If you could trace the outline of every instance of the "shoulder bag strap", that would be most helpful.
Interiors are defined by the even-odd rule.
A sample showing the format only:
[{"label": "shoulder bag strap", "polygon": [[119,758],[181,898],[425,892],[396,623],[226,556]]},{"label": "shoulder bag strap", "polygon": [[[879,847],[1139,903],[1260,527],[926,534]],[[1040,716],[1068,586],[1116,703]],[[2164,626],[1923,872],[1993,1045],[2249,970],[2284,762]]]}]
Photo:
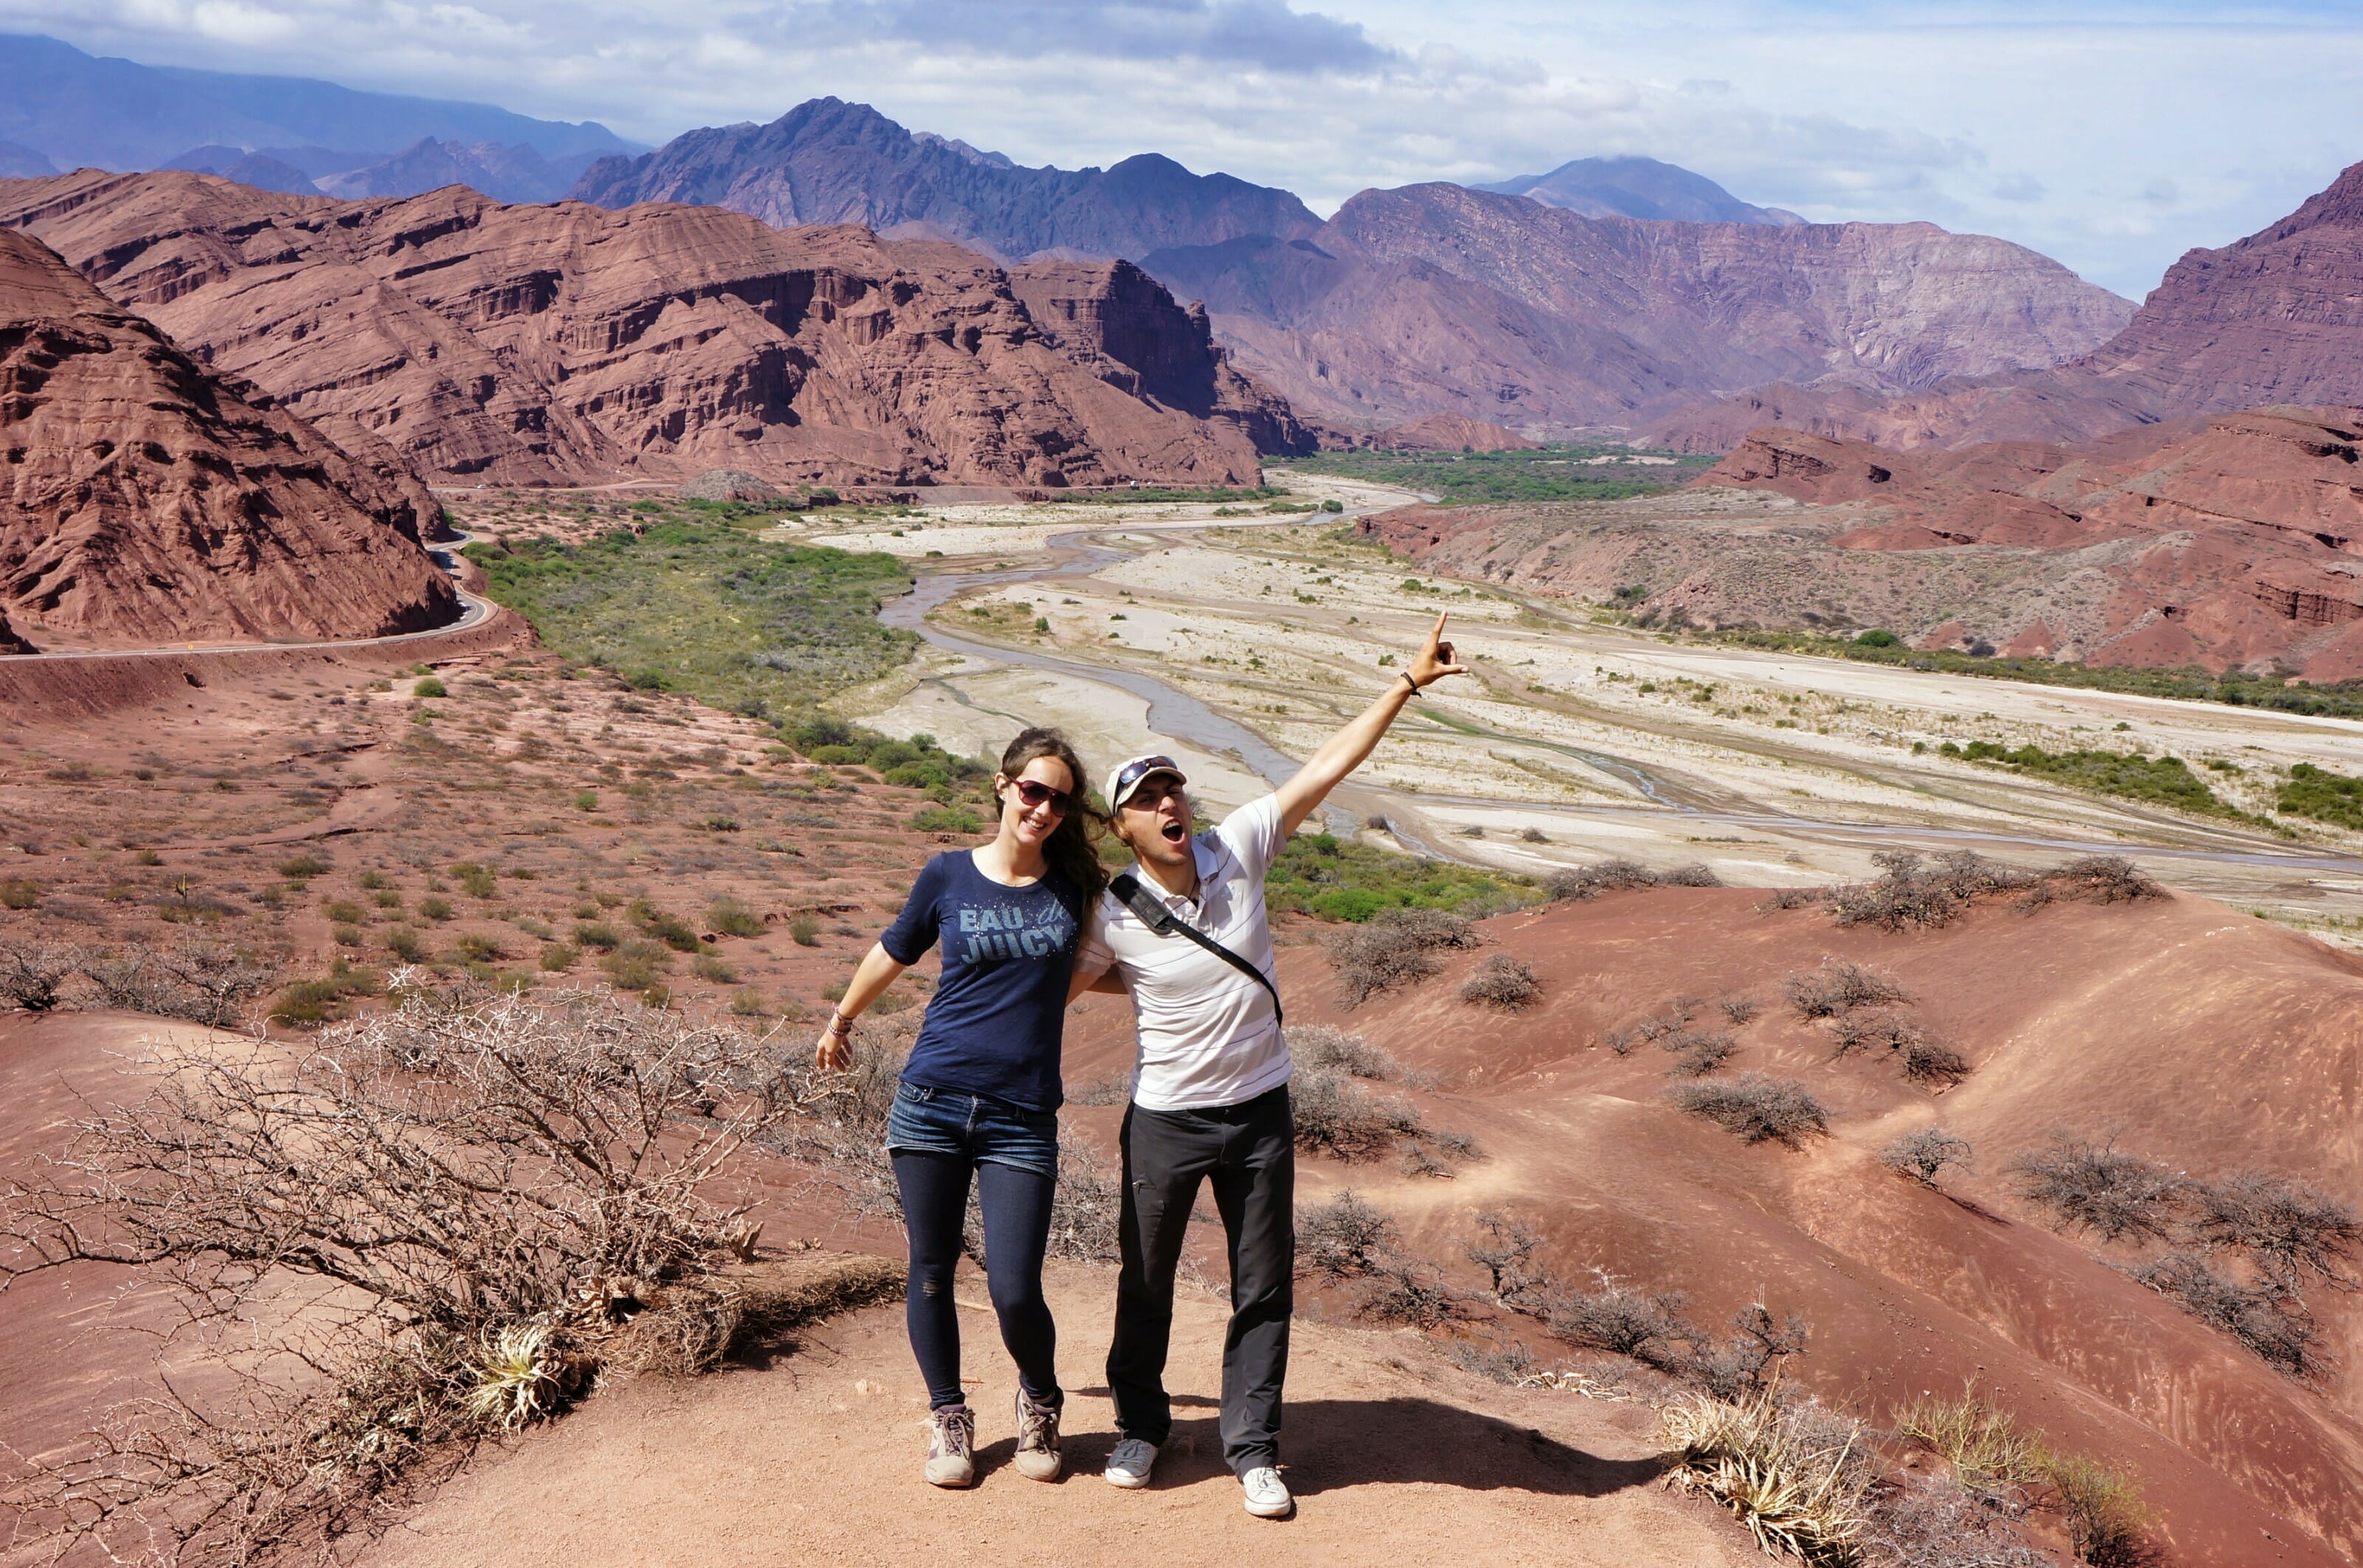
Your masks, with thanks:
[{"label": "shoulder bag strap", "polygon": [[1112,878],[1109,889],[1148,927],[1160,935],[1179,933],[1256,980],[1272,997],[1276,1024],[1284,1027],[1281,1000],[1273,981],[1249,960],[1219,943],[1189,923],[1176,919],[1169,909],[1128,871]]}]

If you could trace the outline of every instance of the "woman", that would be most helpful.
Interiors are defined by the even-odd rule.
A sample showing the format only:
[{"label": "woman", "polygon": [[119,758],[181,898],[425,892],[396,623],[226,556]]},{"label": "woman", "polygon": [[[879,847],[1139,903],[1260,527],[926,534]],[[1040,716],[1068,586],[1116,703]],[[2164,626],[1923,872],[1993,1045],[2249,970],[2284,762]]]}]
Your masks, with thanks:
[{"label": "woman", "polygon": [[976,849],[937,855],[922,871],[903,911],[861,962],[816,1046],[816,1065],[831,1071],[851,1065],[850,1026],[903,970],[941,942],[941,974],[896,1093],[886,1136],[909,1238],[907,1329],[932,1404],[926,1481],[940,1487],[973,1485],[974,1419],[964,1399],[953,1286],[972,1174],[979,1187],[990,1293],[1006,1347],[1018,1367],[1016,1469],[1045,1482],[1061,1474],[1058,1421],[1064,1398],[1054,1372],[1055,1329],[1040,1284],[1056,1178],[1063,1015],[1082,924],[1107,879],[1088,833],[1083,765],[1059,731],[1029,727],[1010,743],[993,784],[1001,812],[996,837]]}]

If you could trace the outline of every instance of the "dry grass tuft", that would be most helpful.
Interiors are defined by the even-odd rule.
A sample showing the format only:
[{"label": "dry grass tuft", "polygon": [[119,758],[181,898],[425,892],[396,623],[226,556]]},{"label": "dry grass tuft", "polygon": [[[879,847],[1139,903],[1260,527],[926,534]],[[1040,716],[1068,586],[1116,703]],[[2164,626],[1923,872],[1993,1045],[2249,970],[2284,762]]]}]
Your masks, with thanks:
[{"label": "dry grass tuft", "polygon": [[[1694,1394],[1679,1397],[1661,1412],[1665,1431],[1681,1451],[1670,1482],[1705,1494],[1733,1510],[1768,1554],[1788,1553],[1812,1565],[1853,1563],[1867,1523],[1868,1466],[1863,1463],[1861,1431],[1856,1422],[1807,1419],[1769,1389],[1734,1402]],[[1833,1447],[1828,1439],[1837,1430],[1845,1434]]]}]

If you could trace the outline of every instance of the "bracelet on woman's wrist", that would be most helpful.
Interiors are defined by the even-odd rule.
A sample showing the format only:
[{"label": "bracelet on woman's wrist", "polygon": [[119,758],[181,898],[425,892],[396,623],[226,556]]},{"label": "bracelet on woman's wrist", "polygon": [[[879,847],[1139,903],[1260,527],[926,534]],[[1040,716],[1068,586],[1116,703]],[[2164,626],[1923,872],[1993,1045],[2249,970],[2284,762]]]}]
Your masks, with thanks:
[{"label": "bracelet on woman's wrist", "polygon": [[1408,671],[1403,671],[1401,677],[1407,682],[1408,690],[1407,695],[1418,695],[1422,689],[1412,674]]},{"label": "bracelet on woman's wrist", "polygon": [[827,1032],[840,1036],[849,1034],[855,1020],[848,1018],[840,1011],[833,1010],[832,1019],[827,1027]]}]

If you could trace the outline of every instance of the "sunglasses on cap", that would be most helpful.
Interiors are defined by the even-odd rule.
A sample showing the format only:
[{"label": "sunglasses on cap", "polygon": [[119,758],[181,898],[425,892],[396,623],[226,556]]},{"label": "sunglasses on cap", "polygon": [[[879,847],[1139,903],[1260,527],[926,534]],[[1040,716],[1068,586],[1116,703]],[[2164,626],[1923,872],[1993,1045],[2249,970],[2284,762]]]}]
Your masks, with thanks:
[{"label": "sunglasses on cap", "polygon": [[1057,814],[1067,815],[1075,805],[1072,793],[1054,790],[1047,785],[1032,779],[1019,778],[1011,781],[1011,786],[1015,791],[1024,808],[1030,810],[1047,805]]},{"label": "sunglasses on cap", "polygon": [[1116,776],[1114,797],[1120,801],[1128,800],[1133,788],[1142,779],[1154,773],[1168,772],[1180,776],[1181,770],[1172,758],[1163,756],[1153,756],[1137,759],[1121,769]]}]

